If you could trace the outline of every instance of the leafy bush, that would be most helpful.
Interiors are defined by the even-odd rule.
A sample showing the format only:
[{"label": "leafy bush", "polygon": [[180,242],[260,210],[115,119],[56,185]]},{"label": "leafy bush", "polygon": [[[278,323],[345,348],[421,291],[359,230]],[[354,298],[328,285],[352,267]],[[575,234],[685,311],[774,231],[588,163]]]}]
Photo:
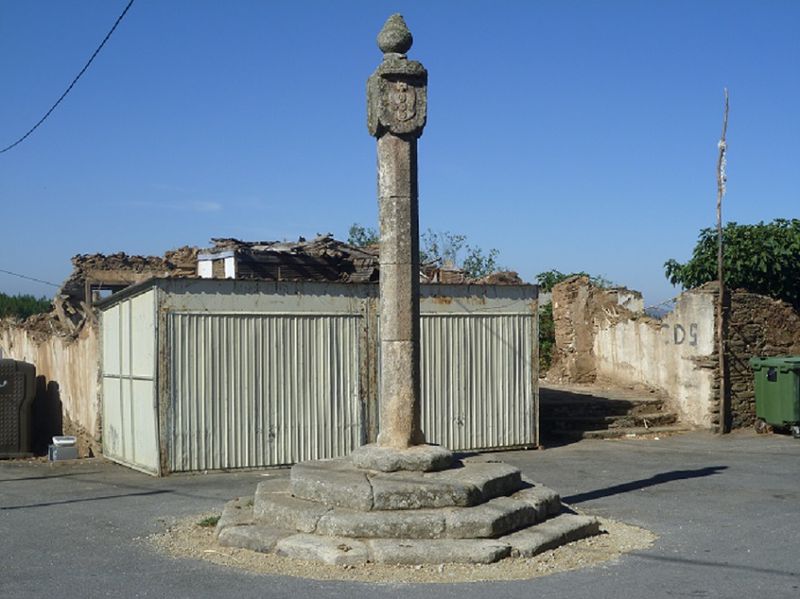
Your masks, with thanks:
[{"label": "leafy bush", "polygon": [[[723,229],[723,256],[725,285],[730,288],[742,288],[752,292],[787,301],[795,306],[800,306],[800,219],[776,219],[769,223],[760,222],[754,225],[740,225],[734,222],[728,223]],[[717,233],[715,228],[701,229],[698,241],[689,260],[682,264],[672,258],[664,263],[666,276],[673,285],[680,285],[683,289],[693,288],[717,279]]]},{"label": "leafy bush", "polygon": [[539,366],[540,376],[548,371],[552,363],[553,348],[555,344],[555,333],[552,302],[539,308]]}]

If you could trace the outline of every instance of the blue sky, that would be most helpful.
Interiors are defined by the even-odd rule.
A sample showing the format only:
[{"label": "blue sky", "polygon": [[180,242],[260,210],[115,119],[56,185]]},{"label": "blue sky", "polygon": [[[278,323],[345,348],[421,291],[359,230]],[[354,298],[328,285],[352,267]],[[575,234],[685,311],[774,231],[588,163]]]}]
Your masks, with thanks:
[{"label": "blue sky", "polygon": [[[748,222],[800,216],[800,2],[444,1],[274,1],[136,0],[125,20],[70,95],[29,139],[0,157],[1,268],[58,283],[69,274],[71,255],[91,252],[157,254],[181,245],[207,246],[210,238],[289,239],[329,232],[344,239],[351,224],[376,225],[375,143],[365,126],[365,80],[382,59],[374,39],[388,14],[402,12],[416,40],[409,54],[429,69],[429,119],[419,147],[421,228],[465,234],[473,245],[500,250],[500,261],[530,281],[543,269],[585,270],[643,291],[649,304],[677,294],[663,276],[664,260],[688,258],[700,228],[715,225],[715,167],[725,85],[731,91],[726,221]],[[0,0],[0,71],[4,76],[0,107],[0,146],[10,144],[42,116],[80,69],[125,6],[126,0]],[[50,294],[54,289],[0,273],[0,292]]]}]

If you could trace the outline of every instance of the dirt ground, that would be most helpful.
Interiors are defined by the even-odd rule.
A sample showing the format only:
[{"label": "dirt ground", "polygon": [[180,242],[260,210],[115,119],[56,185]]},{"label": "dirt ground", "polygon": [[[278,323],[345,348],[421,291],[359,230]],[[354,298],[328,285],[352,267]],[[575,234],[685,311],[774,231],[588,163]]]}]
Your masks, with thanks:
[{"label": "dirt ground", "polygon": [[529,579],[592,566],[615,560],[625,553],[650,547],[657,539],[653,533],[644,529],[607,519],[601,519],[602,534],[575,542],[530,558],[509,558],[489,565],[450,564],[415,566],[397,566],[370,564],[359,566],[335,566],[314,562],[307,562],[235,548],[220,547],[213,536],[213,527],[201,526],[200,521],[217,514],[206,513],[182,519],[166,525],[166,531],[152,535],[143,541],[158,550],[178,558],[201,559],[225,566],[260,574],[281,575],[322,580],[336,580],[402,583],[442,583]]}]

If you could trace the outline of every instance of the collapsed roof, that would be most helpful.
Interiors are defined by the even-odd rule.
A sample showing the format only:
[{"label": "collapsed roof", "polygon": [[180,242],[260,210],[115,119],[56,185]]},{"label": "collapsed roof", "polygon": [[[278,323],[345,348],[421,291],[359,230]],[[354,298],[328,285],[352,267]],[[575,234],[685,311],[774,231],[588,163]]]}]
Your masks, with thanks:
[{"label": "collapsed roof", "polygon": [[[154,277],[197,278],[199,262],[211,262],[211,276],[221,278],[228,276],[222,267],[225,258],[235,261],[235,278],[284,281],[375,282],[379,277],[379,244],[358,247],[336,240],[331,234],[319,236],[309,241],[301,237],[298,241],[244,241],[234,238],[212,238],[213,247],[202,250],[187,246],[166,252],[163,257],[131,255],[122,252],[106,255],[97,253],[77,255],[72,258],[73,272],[62,285],[53,300],[53,310],[50,314],[32,316],[25,323],[26,327],[69,335],[75,335],[85,322],[94,320],[93,301],[100,292],[115,292]],[[501,271],[478,279],[468,277],[463,270],[434,262],[422,265],[420,276],[422,282],[450,284],[487,284],[512,285],[523,283],[516,272]]]}]

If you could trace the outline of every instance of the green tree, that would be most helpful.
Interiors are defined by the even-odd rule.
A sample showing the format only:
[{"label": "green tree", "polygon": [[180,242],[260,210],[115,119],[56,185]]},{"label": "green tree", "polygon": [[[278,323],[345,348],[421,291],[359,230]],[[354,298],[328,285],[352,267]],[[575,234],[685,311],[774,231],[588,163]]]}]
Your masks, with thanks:
[{"label": "green tree", "polygon": [[[465,235],[455,234],[448,231],[438,232],[429,229],[420,236],[420,261],[425,264],[436,264],[440,266],[447,264],[464,270],[468,277],[478,278],[488,275],[500,269],[497,263],[499,251],[493,248],[487,251],[469,244]],[[366,227],[354,222],[349,229],[348,244],[358,247],[368,246],[379,242],[379,234],[374,228]]]},{"label": "green tree", "polygon": [[31,295],[24,295],[24,294],[12,296],[0,292],[0,318],[11,317],[15,317],[23,319],[35,314],[49,312],[51,308],[51,301],[45,297],[37,298]]},{"label": "green tree", "polygon": [[379,233],[373,228],[369,227],[365,227],[357,223],[353,223],[349,229],[347,244],[357,247],[363,247],[375,244],[379,242]]},{"label": "green tree", "polygon": [[497,262],[499,251],[493,248],[487,251],[469,244],[465,235],[455,234],[448,231],[438,232],[428,229],[421,237],[420,259],[422,263],[433,263],[442,266],[448,264],[461,269],[470,277],[479,278],[490,274],[499,270]]},{"label": "green tree", "polygon": [[[723,245],[724,281],[727,288],[739,288],[789,302],[800,308],[800,219],[776,219],[768,223],[760,222],[753,225],[742,225],[732,222],[724,226],[722,235]],[[665,274],[671,283],[685,289],[692,288],[717,279],[717,238],[716,229],[702,229],[690,259],[682,264],[671,258],[664,263]]]}]

